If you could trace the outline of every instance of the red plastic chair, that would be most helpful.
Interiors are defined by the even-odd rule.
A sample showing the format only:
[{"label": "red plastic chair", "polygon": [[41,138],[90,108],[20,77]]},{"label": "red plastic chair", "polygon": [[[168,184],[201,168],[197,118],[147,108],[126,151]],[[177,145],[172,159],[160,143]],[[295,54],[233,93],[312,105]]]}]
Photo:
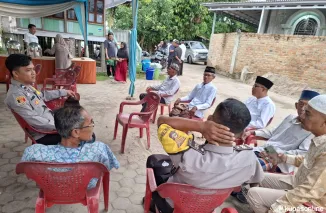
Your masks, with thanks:
[{"label": "red plastic chair", "polygon": [[[36,64],[38,65],[35,65],[34,69],[36,73],[36,78],[35,83],[32,84],[33,87],[37,89],[37,83],[38,77],[41,72],[42,66],[41,64]],[[11,84],[11,75],[9,71],[7,69],[6,71],[6,76],[5,80],[6,84],[6,91],[10,90],[9,89],[9,85]]]},{"label": "red plastic chair", "polygon": [[[170,115],[171,109],[171,103],[169,104],[163,104],[161,103],[159,104],[160,108],[160,115],[163,115],[164,113],[164,107],[168,107],[168,111]],[[156,120],[157,110],[156,110],[153,115],[153,119],[152,121],[154,124]],[[178,93],[179,89],[172,95],[170,96],[172,96],[176,95]],[[167,96],[161,95],[161,99],[163,97],[171,97],[169,96]]]},{"label": "red plastic chair", "polygon": [[[153,113],[156,111],[160,101],[160,96],[155,93],[151,92],[149,92],[145,97],[145,98],[140,101],[136,102],[122,102],[120,105],[119,114],[117,114],[116,119],[114,131],[114,141],[116,138],[118,129],[118,125],[121,124],[123,127],[122,139],[121,144],[121,153],[124,153],[126,138],[128,129],[131,128],[139,128],[140,132],[140,138],[142,138],[143,134],[143,128],[146,128],[147,140],[147,149],[151,148],[150,147],[150,131],[149,126],[150,119]],[[129,105],[140,105],[144,103],[148,103],[144,112],[137,112],[129,114],[127,113],[123,113],[123,110],[124,106]]]},{"label": "red plastic chair", "polygon": [[[40,188],[39,195],[36,201],[35,213],[45,213],[46,208],[56,204],[69,204],[82,203],[83,205],[87,205],[89,213],[99,213],[99,201],[100,189],[103,179],[103,185],[105,209],[107,211],[108,209],[109,193],[109,184],[110,174],[107,168],[103,164],[96,162],[63,163],[26,162],[21,162],[16,167],[16,174],[26,174],[27,178],[35,181]],[[91,189],[87,189],[88,184],[92,178],[98,178],[97,186]]]},{"label": "red plastic chair", "polygon": [[[165,198],[169,198],[173,201],[174,205],[174,213],[212,213],[216,211],[214,209],[221,205],[229,196],[233,189],[234,188],[226,189],[200,189],[186,184],[170,183],[164,183],[157,187],[153,171],[151,168],[147,168],[147,176],[145,198],[144,209],[144,213],[148,213],[149,211],[152,194],[155,191],[159,193],[161,197]],[[237,210],[230,208],[224,208],[221,213],[237,213]],[[159,213],[159,212],[156,208],[156,212]]]},{"label": "red plastic chair", "polygon": [[25,133],[25,143],[27,143],[29,137],[30,140],[31,138],[32,144],[35,144],[36,142],[35,140],[30,133],[30,132],[34,132],[42,134],[58,134],[57,131],[48,131],[50,132],[45,131],[41,131],[36,129],[30,125],[18,114],[12,110],[11,111],[12,113],[19,124]]},{"label": "red plastic chair", "polygon": [[[267,140],[267,139],[253,135],[253,131],[250,136],[248,136],[244,142],[242,138],[237,138],[235,141],[236,145],[247,144],[247,145],[254,144],[255,147],[257,147],[257,140]],[[250,131],[257,130],[257,128],[249,128],[245,129],[245,132]],[[273,119],[273,117],[272,117],[267,124],[266,128],[268,126],[269,126]]]},{"label": "red plastic chair", "polygon": [[[69,68],[65,69],[56,69],[53,78],[46,78],[44,81],[42,90],[51,89],[55,89],[63,87],[65,89],[74,90],[72,91],[77,92],[76,84],[77,80],[78,75],[79,76],[81,69],[81,67],[79,66],[75,66],[75,65],[73,62],[72,64]],[[50,88],[46,88],[47,84],[49,84],[53,87]]]},{"label": "red plastic chair", "polygon": [[[67,97],[59,97],[61,98],[50,100],[52,101],[45,102],[46,106],[53,111],[60,108],[64,106],[64,104],[67,99]],[[76,96],[74,97],[78,100],[80,100],[80,95],[79,93],[75,93]]]}]

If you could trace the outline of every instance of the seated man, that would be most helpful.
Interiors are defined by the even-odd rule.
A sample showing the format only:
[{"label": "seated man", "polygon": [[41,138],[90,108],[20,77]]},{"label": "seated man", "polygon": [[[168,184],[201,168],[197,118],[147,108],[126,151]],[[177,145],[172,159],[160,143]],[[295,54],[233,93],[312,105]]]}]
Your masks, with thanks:
[{"label": "seated man", "polygon": [[[250,114],[246,106],[240,101],[233,99],[227,99],[218,105],[213,115],[208,118],[212,120],[204,122],[178,118],[159,117],[158,122],[158,137],[162,144],[164,149],[168,153],[175,167],[177,168],[175,174],[169,178],[168,182],[173,182],[187,184],[200,188],[213,189],[220,189],[236,187],[244,183],[258,183],[263,179],[264,173],[252,150],[235,151],[232,145],[232,140],[223,140],[217,138],[230,138],[221,134],[223,132],[220,125],[224,125],[236,136],[241,135],[243,131],[250,121]],[[204,145],[199,145],[197,149],[189,147],[189,143],[193,143],[193,136],[185,133],[189,131],[197,131],[202,133],[207,140]],[[159,207],[162,212],[170,212],[172,203],[169,201],[169,205],[165,204]],[[158,194],[153,193],[153,201],[158,205],[162,203]],[[218,139],[218,144],[213,137]],[[171,150],[171,146],[176,148]]]},{"label": "seated man", "polygon": [[[86,161],[103,163],[110,171],[113,168],[119,168],[119,163],[107,144],[97,141],[92,143],[86,142],[91,140],[93,134],[94,122],[92,118],[84,108],[80,106],[69,106],[58,109],[54,114],[55,126],[61,138],[61,139],[57,141],[57,145],[50,145],[46,146],[41,144],[35,144],[26,148],[21,161],[31,161],[67,163],[73,163]],[[90,182],[89,189],[95,186],[97,182]]]},{"label": "seated man", "polygon": [[[59,98],[63,96],[75,96],[74,92],[62,89],[58,90],[52,90],[50,91],[46,90],[42,93],[31,86],[36,81],[36,75],[31,57],[20,54],[12,54],[7,58],[5,63],[8,70],[9,70],[12,77],[11,81],[11,85],[8,91],[7,96],[4,102],[7,106],[18,114],[30,125],[42,131],[51,131],[55,130],[54,121],[52,111],[48,108],[44,102]],[[52,134],[48,135],[32,132],[32,135],[38,144],[52,145],[57,144],[61,137],[57,134]]]},{"label": "seated man", "polygon": [[252,95],[255,97],[251,97],[245,101],[245,103],[249,110],[251,115],[251,121],[248,127],[258,129],[265,128],[270,120],[274,117],[275,111],[275,105],[268,95],[268,90],[273,86],[273,82],[263,77],[259,76],[257,76],[255,83],[253,86],[252,91]]},{"label": "seated man", "polygon": [[319,95],[310,100],[301,120],[303,128],[308,131],[312,132],[315,136],[312,140],[305,158],[300,155],[278,154],[268,154],[268,156],[274,165],[281,163],[287,163],[299,167],[295,175],[284,175],[272,173],[266,173],[264,180],[260,183],[261,187],[255,187],[250,189],[248,193],[247,199],[252,209],[257,213],[266,212],[270,209],[270,212],[275,212],[279,213],[292,212],[291,208],[298,207],[302,207],[302,204],[306,202],[312,203],[316,207],[326,209],[326,168],[325,164],[326,160],[326,95]]},{"label": "seated man", "polygon": [[[146,90],[148,92],[153,91],[151,92],[156,92],[157,94],[161,96],[160,104],[161,103],[166,104],[170,104],[173,99],[175,94],[178,90],[180,87],[180,82],[177,76],[177,75],[179,71],[179,67],[177,64],[173,64],[167,69],[168,77],[163,82],[162,84],[155,86],[148,87]],[[147,94],[148,93],[142,93],[139,97],[141,101]],[[146,104],[143,104],[143,108],[142,111],[146,108]]]},{"label": "seated man", "polygon": [[[284,153],[294,155],[303,155],[307,152],[311,142],[311,139],[315,136],[310,132],[306,131],[301,124],[301,119],[300,115],[304,112],[304,108],[307,104],[309,100],[320,94],[310,90],[303,90],[300,97],[298,102],[295,105],[298,115],[290,115],[286,117],[278,127],[271,131],[267,129],[263,129],[250,132],[247,132],[246,135],[253,134],[259,137],[263,137],[269,140],[263,146],[259,147],[255,147],[254,150],[265,172],[271,169],[273,165],[265,159],[259,156],[259,153],[264,151],[264,147],[273,146],[278,153]],[[294,171],[294,167],[290,165],[286,164],[279,164],[277,170],[279,172],[286,173],[290,173]]]},{"label": "seated man", "polygon": [[[216,87],[214,86],[212,82],[215,77],[215,68],[211,67],[206,67],[203,77],[203,83],[198,84],[191,92],[189,95],[178,99],[177,100],[173,109],[170,115],[172,117],[177,116],[187,118],[195,116],[199,118],[203,118],[205,110],[211,107],[214,99],[216,97],[217,91]],[[182,102],[186,102],[189,101],[191,102],[187,106],[183,105],[177,106]]]}]

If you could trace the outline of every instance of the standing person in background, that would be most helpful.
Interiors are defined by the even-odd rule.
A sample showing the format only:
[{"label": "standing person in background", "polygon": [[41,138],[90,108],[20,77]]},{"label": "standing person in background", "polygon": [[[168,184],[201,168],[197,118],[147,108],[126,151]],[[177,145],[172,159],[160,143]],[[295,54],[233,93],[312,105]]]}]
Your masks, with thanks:
[{"label": "standing person in background", "polygon": [[73,58],[70,52],[69,51],[68,46],[63,38],[60,34],[57,34],[55,38],[55,42],[54,46],[50,49],[45,50],[45,53],[49,53],[50,55],[54,55],[55,53],[55,68],[58,69],[66,69],[70,67],[72,62],[71,61],[72,57]]},{"label": "standing person in background", "polygon": [[129,57],[127,47],[125,42],[121,42],[121,47],[118,51],[117,56],[118,59],[116,69],[115,76],[115,80],[121,82],[126,83],[127,77],[128,63],[128,59]]},{"label": "standing person in background", "polygon": [[168,63],[168,68],[169,68],[174,58],[175,54],[174,49],[175,51],[175,43],[176,39],[175,38],[172,42],[172,43],[169,47]]},{"label": "standing person in background", "polygon": [[183,72],[183,64],[185,60],[186,48],[184,40],[181,40],[181,45],[178,47],[180,47],[182,51],[181,60],[182,61],[180,65],[180,69],[179,74],[181,76]]},{"label": "standing person in background", "polygon": [[28,27],[29,32],[24,35],[24,41],[26,46],[26,50],[29,44],[30,43],[32,42],[39,43],[39,41],[36,35],[35,36],[36,30],[36,26],[33,24],[29,24]]},{"label": "standing person in background", "polygon": [[182,50],[179,46],[179,44],[180,44],[178,40],[175,40],[174,43],[175,48],[174,50],[174,54],[175,52],[174,57],[172,63],[177,64],[180,68],[181,62],[182,64],[181,58],[182,54]]},{"label": "standing person in background", "polygon": [[109,31],[107,40],[105,40],[104,44],[105,48],[105,52],[107,64],[107,74],[109,77],[110,78],[114,78],[115,74],[115,63],[117,44],[114,40],[113,33]]}]

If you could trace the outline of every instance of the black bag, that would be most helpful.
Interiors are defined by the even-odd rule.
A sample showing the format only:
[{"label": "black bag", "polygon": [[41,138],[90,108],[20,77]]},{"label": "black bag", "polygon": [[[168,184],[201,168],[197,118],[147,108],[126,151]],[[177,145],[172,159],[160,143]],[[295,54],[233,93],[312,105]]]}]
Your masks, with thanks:
[{"label": "black bag", "polygon": [[173,163],[168,155],[160,154],[156,154],[149,156],[147,159],[146,167],[148,168],[152,168],[153,170],[157,186],[166,182],[167,182],[168,178],[172,176],[174,173],[171,172],[174,167],[173,168]]}]

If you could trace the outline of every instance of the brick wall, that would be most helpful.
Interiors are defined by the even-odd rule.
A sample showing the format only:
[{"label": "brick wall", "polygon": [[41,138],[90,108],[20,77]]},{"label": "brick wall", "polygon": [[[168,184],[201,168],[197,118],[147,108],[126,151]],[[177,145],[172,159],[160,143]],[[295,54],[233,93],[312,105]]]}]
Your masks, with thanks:
[{"label": "brick wall", "polygon": [[[241,33],[240,38],[240,43],[238,47],[234,72],[231,77],[239,78],[241,72],[244,67],[248,66],[250,71],[258,75],[263,75],[269,72],[286,76],[296,81],[303,83],[308,83],[310,87],[319,88],[326,88],[326,37],[301,36],[279,35],[245,33]],[[230,34],[216,34],[212,35],[209,50],[208,63],[216,67],[219,72],[225,75],[230,76],[229,74],[235,41],[237,34],[233,33]]]}]

